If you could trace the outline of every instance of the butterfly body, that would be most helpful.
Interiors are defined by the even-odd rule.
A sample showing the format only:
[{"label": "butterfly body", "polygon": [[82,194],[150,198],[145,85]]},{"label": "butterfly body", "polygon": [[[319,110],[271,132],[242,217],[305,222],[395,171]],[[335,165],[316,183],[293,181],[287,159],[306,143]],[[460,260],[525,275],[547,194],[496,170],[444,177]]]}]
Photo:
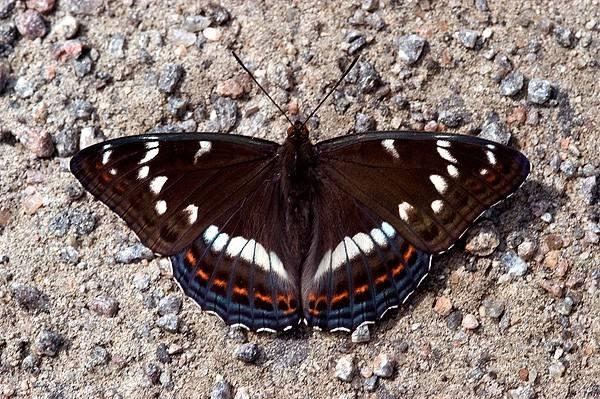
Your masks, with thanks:
[{"label": "butterfly body", "polygon": [[527,157],[503,145],[468,136],[396,131],[353,135],[311,144],[306,127],[298,122],[290,127],[284,144],[234,135],[205,133],[142,135],[112,140],[86,148],[73,158],[70,168],[85,188],[124,219],[147,247],[171,258],[174,276],[186,294],[207,311],[217,314],[228,324],[239,325],[255,330],[283,331],[301,322],[325,330],[349,330],[380,319],[387,311],[403,304],[429,271],[432,256],[448,249],[481,213],[516,190],[530,173]]}]

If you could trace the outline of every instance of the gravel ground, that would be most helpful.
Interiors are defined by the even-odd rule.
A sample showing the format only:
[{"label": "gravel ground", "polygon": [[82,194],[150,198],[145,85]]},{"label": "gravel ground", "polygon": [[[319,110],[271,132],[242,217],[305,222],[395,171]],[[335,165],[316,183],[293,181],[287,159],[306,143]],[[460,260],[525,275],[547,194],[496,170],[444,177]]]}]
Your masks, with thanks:
[{"label": "gravel ground", "polygon": [[[306,397],[322,398],[471,397],[496,398],[600,398],[600,299],[599,218],[598,191],[600,4],[599,0],[542,1],[491,0],[411,1],[375,0],[354,1],[228,2],[218,6],[203,1],[97,0],[0,0],[0,331],[0,398],[130,398],[153,397],[269,398]],[[79,148],[101,140],[150,131],[214,130],[284,140],[286,122],[237,65],[229,50],[235,50],[289,113],[309,112],[356,54],[362,61],[321,111],[310,129],[315,140],[373,128],[388,129],[446,130],[486,137],[518,147],[533,161],[533,174],[516,195],[487,213],[455,248],[434,260],[433,272],[402,310],[374,327],[351,336],[301,330],[278,336],[231,330],[216,318],[199,311],[174,284],[167,259],[153,256],[114,214],[84,194],[68,170],[69,157]]]}]

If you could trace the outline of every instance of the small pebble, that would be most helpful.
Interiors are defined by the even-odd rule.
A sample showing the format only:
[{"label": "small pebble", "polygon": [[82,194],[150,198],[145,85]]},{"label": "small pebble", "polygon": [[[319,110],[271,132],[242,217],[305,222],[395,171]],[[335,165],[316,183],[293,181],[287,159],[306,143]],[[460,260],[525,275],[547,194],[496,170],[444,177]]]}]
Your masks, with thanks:
[{"label": "small pebble", "polygon": [[493,119],[486,121],[482,128],[481,132],[479,133],[479,137],[482,138],[506,145],[509,143],[511,136],[510,132],[501,121]]},{"label": "small pebble", "polygon": [[144,373],[147,378],[152,385],[155,385],[159,383],[159,379],[161,374],[161,370],[157,365],[153,363],[148,363],[144,368]]},{"label": "small pebble", "polygon": [[[228,98],[224,97],[219,97],[213,102],[214,112],[214,118],[218,124],[220,132],[229,132],[235,125],[237,121],[237,104],[232,100]],[[211,119],[213,119],[213,115],[211,115]]]},{"label": "small pebble", "polygon": [[548,370],[551,377],[555,378],[559,378],[563,376],[566,370],[565,366],[562,362],[558,362],[551,365],[550,365]]},{"label": "small pebble", "polygon": [[40,356],[50,356],[52,357],[57,355],[64,342],[64,340],[61,335],[52,331],[43,329],[37,336],[32,346],[32,351]]},{"label": "small pebble", "polygon": [[80,56],[83,50],[83,44],[80,40],[74,39],[72,40],[67,40],[59,42],[53,45],[52,50],[52,57],[56,60],[63,62],[76,59]]},{"label": "small pebble", "polygon": [[178,29],[170,29],[168,32],[168,37],[169,41],[173,43],[175,46],[179,46],[190,47],[196,44],[197,38],[196,34],[186,30]]},{"label": "small pebble", "polygon": [[380,354],[375,357],[373,364],[373,374],[383,378],[390,378],[393,374],[395,369],[396,363],[394,358],[387,354]]},{"label": "small pebble", "polygon": [[85,127],[81,129],[80,133],[79,148],[83,149],[104,140],[104,137],[100,130],[99,130],[94,127]]},{"label": "small pebble", "polygon": [[355,374],[354,355],[344,355],[337,360],[335,368],[335,377],[342,381],[347,382],[351,382],[354,374]]},{"label": "small pebble", "polygon": [[368,324],[362,324],[353,331],[351,335],[351,342],[356,343],[364,343],[369,342],[371,338],[370,334],[370,330]]},{"label": "small pebble", "polygon": [[44,14],[46,14],[50,12],[54,9],[55,4],[55,0],[27,0],[26,5],[28,9],[32,9]]},{"label": "small pebble", "polygon": [[561,314],[561,315],[568,316],[572,313],[574,302],[572,298],[568,296],[566,296],[566,297],[557,303],[556,308],[557,312]]},{"label": "small pebble", "polygon": [[473,330],[479,327],[479,323],[477,319],[474,315],[470,314],[466,314],[468,315],[465,315],[462,321],[462,327],[467,330]]},{"label": "small pebble", "polygon": [[177,332],[179,328],[179,319],[177,315],[173,314],[166,314],[158,319],[156,323],[158,327],[165,331],[173,333]]},{"label": "small pebble", "polygon": [[515,389],[509,390],[510,399],[533,399],[536,397],[536,393],[533,387],[528,385],[526,386],[522,386]]},{"label": "small pebble", "polygon": [[552,222],[553,221],[553,217],[551,213],[546,212],[539,218],[543,221],[548,224]]},{"label": "small pebble", "polygon": [[399,38],[398,51],[398,55],[401,61],[408,65],[412,65],[417,62],[421,55],[425,45],[427,41],[422,37],[415,34],[411,34]]},{"label": "small pebble", "polygon": [[504,265],[509,276],[523,276],[527,273],[528,267],[527,263],[514,252],[512,251],[508,251],[503,254],[501,258],[502,262]]},{"label": "small pebble", "polygon": [[479,32],[472,30],[465,29],[460,31],[457,34],[458,39],[460,40],[464,47],[465,47],[469,49],[474,49],[476,46],[480,35]]},{"label": "small pebble", "polygon": [[488,1],[486,0],[475,0],[475,5],[477,9],[478,10],[484,12],[489,11]]},{"label": "small pebble", "polygon": [[581,183],[581,187],[580,192],[582,198],[587,205],[593,205],[597,200],[600,194],[600,184],[598,184],[598,176],[590,176],[583,179]]},{"label": "small pebble", "polygon": [[170,96],[168,100],[168,109],[169,113],[177,118],[182,118],[188,108],[189,104],[187,100],[177,97]]},{"label": "small pebble", "polygon": [[463,316],[462,312],[459,310],[457,310],[450,313],[447,318],[446,323],[449,329],[453,330],[457,330],[461,325],[462,324]]},{"label": "small pebble", "polygon": [[572,29],[565,28],[561,26],[556,26],[553,31],[557,42],[563,47],[570,48],[574,46],[575,36],[571,30]]},{"label": "small pebble", "polygon": [[163,363],[164,364],[170,364],[172,361],[171,354],[169,353],[169,349],[167,345],[163,343],[162,343],[158,345],[156,352],[156,356],[159,362]]},{"label": "small pebble", "polygon": [[518,255],[526,261],[532,260],[537,251],[537,247],[536,243],[532,241],[527,240],[518,245],[517,250]]},{"label": "small pebble", "polygon": [[539,282],[539,286],[556,298],[561,298],[563,294],[563,289],[560,285],[555,282],[548,280],[543,280]]},{"label": "small pebble", "polygon": [[34,82],[22,76],[18,78],[15,84],[14,89],[17,94],[22,98],[28,98],[32,96],[35,92],[36,88]]},{"label": "small pebble", "polygon": [[546,103],[550,98],[552,94],[552,86],[549,81],[537,78],[532,78],[528,85],[528,100],[532,103],[540,105]]},{"label": "small pebble", "polygon": [[205,16],[199,15],[191,15],[184,18],[183,28],[189,32],[198,33],[209,27],[211,23],[211,19]]},{"label": "small pebble", "polygon": [[159,75],[158,83],[157,84],[160,91],[167,94],[172,94],[176,89],[180,83],[184,73],[184,70],[182,66],[178,64],[174,64],[170,63],[165,65],[161,71]]},{"label": "small pebble", "polygon": [[110,360],[110,356],[108,352],[104,347],[100,346],[95,346],[92,351],[89,357],[89,365],[93,367],[103,366],[108,364]]},{"label": "small pebble", "polygon": [[10,288],[11,293],[14,299],[20,307],[24,309],[29,311],[33,311],[43,309],[47,306],[47,299],[45,295],[39,290],[35,287],[19,283],[11,283]]},{"label": "small pebble", "polygon": [[54,143],[57,153],[59,157],[68,157],[74,155],[79,149],[79,139],[80,141],[79,132],[76,130],[71,128],[67,128],[58,132],[54,137]]},{"label": "small pebble", "polygon": [[116,58],[125,58],[125,35],[118,33],[111,37],[107,47],[107,52]]},{"label": "small pebble", "polygon": [[99,296],[92,301],[89,306],[90,310],[99,315],[107,317],[114,317],[117,315],[119,308],[119,302],[115,299],[111,297],[105,296]]},{"label": "small pebble", "polygon": [[203,35],[208,41],[212,41],[214,42],[219,41],[222,37],[222,31],[218,28],[210,27],[203,29]]},{"label": "small pebble", "polygon": [[517,94],[522,88],[524,84],[524,74],[518,71],[513,71],[506,76],[500,83],[500,91],[501,95],[506,96],[513,96]]},{"label": "small pebble", "polygon": [[351,31],[345,36],[345,41],[350,44],[347,50],[349,54],[353,55],[356,53],[366,45],[367,41],[364,35],[357,31]]},{"label": "small pebble", "polygon": [[485,312],[485,316],[495,319],[499,319],[504,312],[505,306],[501,301],[491,298],[487,298],[482,302]]},{"label": "small pebble", "polygon": [[491,255],[500,244],[500,240],[496,229],[492,223],[482,223],[476,227],[476,228],[469,232],[465,249],[469,253],[479,256],[486,256]]},{"label": "small pebble", "polygon": [[255,363],[258,359],[260,355],[260,350],[258,345],[254,343],[245,343],[240,345],[235,349],[234,354],[237,359],[242,361],[246,363]]},{"label": "small pebble", "polygon": [[20,34],[26,38],[32,40],[43,37],[47,34],[48,30],[46,23],[40,13],[34,10],[27,10],[17,16],[15,20],[16,26]]},{"label": "small pebble", "polygon": [[213,387],[210,395],[210,399],[232,399],[232,387],[230,383],[224,380],[222,376],[218,376]]},{"label": "small pebble", "polygon": [[434,311],[441,316],[449,316],[452,311],[453,306],[451,301],[449,297],[445,296],[440,296],[436,298],[434,306]]},{"label": "small pebble", "polygon": [[354,129],[356,133],[363,133],[374,129],[375,126],[375,122],[372,117],[362,113],[357,113],[355,119],[355,127]]},{"label": "small pebble", "polygon": [[182,301],[179,297],[172,295],[168,295],[162,298],[161,298],[158,304],[158,312],[161,316],[168,314],[177,314],[181,311]]},{"label": "small pebble", "polygon": [[119,251],[115,255],[115,261],[118,263],[136,263],[142,260],[153,260],[154,256],[153,252],[148,248],[140,244],[135,244]]},{"label": "small pebble", "polygon": [[32,128],[25,128],[25,131],[18,133],[17,137],[22,144],[32,153],[39,158],[47,158],[53,155],[55,148],[51,137],[47,131],[40,128],[30,127]]},{"label": "small pebble", "polygon": [[366,391],[369,392],[373,392],[377,390],[379,377],[375,375],[372,375],[364,380],[363,386]]},{"label": "small pebble", "polygon": [[252,85],[250,81],[244,77],[248,75],[240,75],[217,83],[216,92],[219,96],[228,97],[233,99],[237,99],[244,96],[246,94],[252,89]]},{"label": "small pebble", "polygon": [[35,191],[28,194],[27,189],[22,199],[22,205],[24,210],[28,215],[32,215],[36,213],[38,209],[40,209],[44,204],[44,200],[42,195]]},{"label": "small pebble", "polygon": [[67,15],[56,22],[53,27],[53,31],[59,39],[71,39],[76,36],[79,29],[79,23],[76,18],[70,15]]},{"label": "small pebble", "polygon": [[70,106],[70,110],[72,114],[75,119],[85,121],[90,120],[95,110],[94,106],[90,102],[86,100],[80,99],[75,99]]},{"label": "small pebble", "polygon": [[133,284],[136,289],[140,291],[144,291],[148,289],[150,285],[151,279],[149,275],[145,273],[141,272],[139,272],[134,274],[133,279]]},{"label": "small pebble", "polygon": [[79,254],[77,250],[71,246],[66,246],[59,251],[59,259],[64,263],[75,265],[79,262]]},{"label": "small pebble", "polygon": [[361,6],[362,9],[366,11],[371,12],[376,11],[379,7],[379,0],[363,0]]},{"label": "small pebble", "polygon": [[213,22],[217,25],[223,25],[229,21],[230,19],[230,14],[228,10],[224,7],[220,5],[213,3],[211,6],[211,11],[210,16]]}]

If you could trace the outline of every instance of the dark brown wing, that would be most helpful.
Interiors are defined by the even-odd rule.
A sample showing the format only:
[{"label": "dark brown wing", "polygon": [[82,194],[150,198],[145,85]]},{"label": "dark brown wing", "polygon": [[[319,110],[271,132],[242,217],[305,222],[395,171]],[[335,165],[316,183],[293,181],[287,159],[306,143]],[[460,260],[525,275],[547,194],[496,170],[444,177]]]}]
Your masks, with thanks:
[{"label": "dark brown wing", "polygon": [[530,170],[529,162],[523,154],[506,146],[474,137],[445,134],[429,134],[413,132],[379,132],[356,136],[349,136],[317,144],[322,172],[331,177],[334,183],[363,203],[382,219],[387,221],[410,243],[423,251],[434,254],[446,250],[455,242],[480,214],[515,191],[524,181]]}]

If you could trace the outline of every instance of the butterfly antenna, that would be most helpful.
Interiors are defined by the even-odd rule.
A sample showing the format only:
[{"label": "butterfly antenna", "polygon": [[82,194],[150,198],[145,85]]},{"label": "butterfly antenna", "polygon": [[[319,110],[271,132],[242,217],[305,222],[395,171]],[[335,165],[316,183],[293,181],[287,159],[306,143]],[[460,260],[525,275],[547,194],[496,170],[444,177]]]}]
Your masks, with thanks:
[{"label": "butterfly antenna", "polygon": [[293,123],[287,115],[277,103],[273,100],[269,94],[260,84],[250,71],[243,63],[236,53],[232,51],[233,56],[241,66],[249,75],[262,91],[268,98],[277,108],[290,124],[293,128],[294,124]]},{"label": "butterfly antenna", "polygon": [[302,126],[303,128],[310,119],[311,119],[321,106],[330,96],[336,89],[341,82],[343,81],[346,76],[353,68],[359,59],[359,56],[357,56],[345,71],[341,77],[336,83],[332,89],[329,92],[321,101],[317,106],[306,119]]}]

